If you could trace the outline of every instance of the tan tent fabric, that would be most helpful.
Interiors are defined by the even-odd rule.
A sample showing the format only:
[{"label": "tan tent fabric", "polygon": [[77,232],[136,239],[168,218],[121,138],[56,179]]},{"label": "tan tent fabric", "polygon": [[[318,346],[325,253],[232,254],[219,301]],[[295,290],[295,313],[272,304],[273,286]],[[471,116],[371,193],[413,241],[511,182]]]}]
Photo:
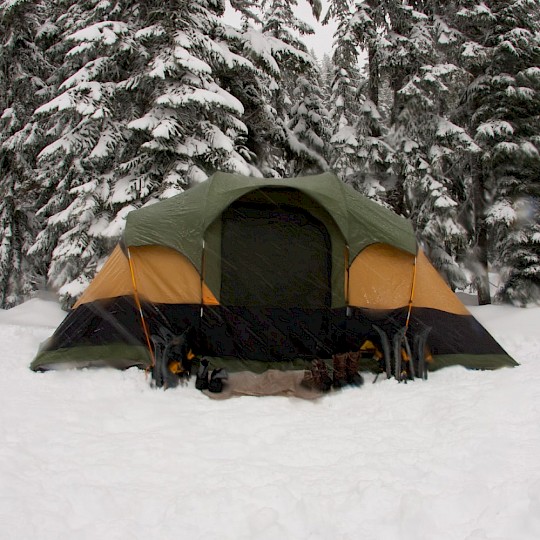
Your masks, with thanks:
[{"label": "tan tent fabric", "polygon": [[413,302],[413,307],[425,307],[439,310],[461,315],[470,315],[470,313],[454,293],[453,293],[444,280],[432,265],[424,253],[420,250],[417,257],[417,267],[416,284]]},{"label": "tan tent fabric", "polygon": [[355,258],[349,270],[349,305],[357,307],[376,309],[392,309],[405,306],[409,303],[414,267],[414,256],[385,244],[378,243],[369,246]]},{"label": "tan tent fabric", "polygon": [[219,305],[219,301],[217,300],[215,296],[205,283],[203,281],[202,291],[203,303],[206,305]]},{"label": "tan tent fabric", "polygon": [[133,289],[128,260],[120,246],[116,246],[111,255],[80,298],[74,306],[75,309],[80,305],[100,299],[111,298],[133,294]]},{"label": "tan tent fabric", "polygon": [[186,257],[173,249],[161,246],[143,246],[134,248],[130,248],[137,286],[141,300],[146,300],[156,303],[185,304],[199,304],[201,300],[201,279],[199,273]]},{"label": "tan tent fabric", "polygon": [[[155,303],[188,304],[201,304],[201,279],[198,272],[185,256],[170,248],[159,246],[144,246],[130,248],[136,283],[140,298]],[[118,245],[102,269],[97,275],[83,295],[74,307],[97,300],[133,294],[133,283],[128,258]],[[205,303],[211,305],[218,305],[217,299],[203,282],[202,287]]]},{"label": "tan tent fabric", "polygon": [[[347,278],[349,306],[376,309],[393,309],[409,305],[414,269],[414,256],[385,244],[373,244],[367,248],[353,261]],[[186,304],[198,304],[202,301],[207,305],[220,305],[215,296],[201,279],[199,273],[187,258],[173,249],[161,246],[142,246],[130,248],[137,286],[141,299],[157,303]],[[419,251],[417,259],[416,279],[413,306],[438,309],[452,313],[468,315],[468,311],[433,267],[423,252]],[[128,259],[118,245],[101,270],[74,307],[97,300],[133,294],[133,285]]]},{"label": "tan tent fabric", "polygon": [[[414,271],[414,257],[408,253],[384,244],[373,244],[364,250],[353,262],[349,271],[349,304],[353,306],[372,309],[392,309],[407,306],[410,300]],[[469,315],[468,311],[431,264],[424,253],[420,250],[417,257],[417,263],[413,307],[423,307],[442,310],[456,314]]]}]

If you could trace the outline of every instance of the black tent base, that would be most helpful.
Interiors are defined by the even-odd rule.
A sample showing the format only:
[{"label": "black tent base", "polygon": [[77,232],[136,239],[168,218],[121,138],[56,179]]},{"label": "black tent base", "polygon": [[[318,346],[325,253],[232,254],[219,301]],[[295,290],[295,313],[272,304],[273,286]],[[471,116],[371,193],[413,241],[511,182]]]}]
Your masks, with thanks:
[{"label": "black tent base", "polygon": [[[233,371],[232,365],[238,364],[251,371],[261,372],[267,369],[304,369],[316,358],[329,359],[335,354],[358,350],[367,338],[377,345],[379,336],[373,325],[382,329],[390,336],[404,327],[407,316],[406,307],[392,310],[289,308],[210,306],[201,307],[196,305],[146,304],[144,310],[150,333],[155,335],[164,324],[171,333],[179,335],[191,327],[195,337],[190,347],[196,355],[220,359],[224,364],[219,366]],[[64,364],[72,366],[108,365],[122,369],[132,366],[147,367],[151,362],[145,335],[142,330],[137,309],[129,296],[81,305],[69,315],[39,352],[31,366],[34,370],[50,369]],[[425,308],[413,308],[407,333],[410,339],[427,327],[431,327],[428,342],[429,351],[434,359],[428,368],[432,370],[451,365],[459,365],[475,369],[491,369],[518,365],[472,315],[461,315]]]},{"label": "black tent base", "polygon": [[[149,352],[146,348],[141,346],[135,347],[119,343],[110,345],[94,346],[83,346],[51,351],[42,351],[36,358],[30,367],[35,371],[45,371],[55,369],[65,369],[109,366],[118,369],[126,369],[132,367],[137,367],[143,369],[150,367],[151,363]],[[211,369],[226,368],[230,373],[246,371],[260,374],[270,369],[286,371],[308,370],[312,365],[312,359],[299,358],[283,361],[264,362],[266,361],[241,358],[212,356],[208,358]],[[507,355],[487,354],[467,355],[463,354],[434,356],[427,366],[430,371],[435,371],[444,367],[455,366],[478,370],[490,370],[506,367],[514,367],[519,365]],[[376,373],[380,370],[378,363],[368,356],[359,360],[359,370]],[[326,358],[327,363],[331,366],[331,358]]]}]

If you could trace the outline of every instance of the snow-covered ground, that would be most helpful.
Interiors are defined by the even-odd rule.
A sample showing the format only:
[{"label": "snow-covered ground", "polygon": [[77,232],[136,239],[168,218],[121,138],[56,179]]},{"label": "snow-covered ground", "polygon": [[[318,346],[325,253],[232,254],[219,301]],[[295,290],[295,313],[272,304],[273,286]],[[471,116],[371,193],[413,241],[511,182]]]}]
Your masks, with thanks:
[{"label": "snow-covered ground", "polygon": [[283,397],[244,397],[221,401],[209,399],[191,386],[165,391],[151,389],[143,371],[86,370],[34,373],[27,369],[38,347],[65,315],[54,302],[36,299],[11,310],[0,312],[0,345],[2,352],[0,387],[0,538],[4,540],[247,539],[531,540],[540,538],[540,308],[474,307],[470,309],[522,366],[491,372],[468,371],[457,366],[431,374],[429,380],[404,384],[383,380],[371,385],[371,375],[363,387],[334,392],[315,402]]}]

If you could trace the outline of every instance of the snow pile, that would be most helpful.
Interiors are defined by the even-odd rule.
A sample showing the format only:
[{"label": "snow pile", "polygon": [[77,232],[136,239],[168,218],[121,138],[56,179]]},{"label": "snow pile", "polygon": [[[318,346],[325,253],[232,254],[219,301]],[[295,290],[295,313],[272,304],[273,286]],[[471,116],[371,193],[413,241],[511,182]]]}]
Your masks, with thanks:
[{"label": "snow pile", "polygon": [[3,539],[206,539],[287,539],[484,540],[540,539],[540,333],[540,309],[521,310],[509,307],[473,307],[473,312],[522,366],[493,372],[471,372],[456,366],[431,374],[429,380],[404,384],[383,380],[371,385],[371,374],[362,389],[343,389],[314,402],[278,397],[211,400],[190,386],[167,391],[151,389],[142,371],[91,370],[33,373],[27,367],[41,343],[64,316],[54,302],[34,300],[7,312],[0,312],[3,373],[0,383],[0,519]]}]

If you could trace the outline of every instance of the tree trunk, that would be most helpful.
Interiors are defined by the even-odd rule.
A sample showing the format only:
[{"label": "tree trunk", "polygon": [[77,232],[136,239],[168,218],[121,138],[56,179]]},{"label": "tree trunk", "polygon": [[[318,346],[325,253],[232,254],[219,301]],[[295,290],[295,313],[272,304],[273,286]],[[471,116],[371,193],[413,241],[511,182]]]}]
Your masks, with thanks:
[{"label": "tree trunk", "polygon": [[369,64],[369,98],[378,108],[379,102],[379,69],[377,53],[375,47],[370,44],[368,56]]},{"label": "tree trunk", "polygon": [[[370,45],[369,50],[369,85],[368,92],[369,98],[378,109],[379,103],[379,81],[380,83],[379,72],[378,55],[376,54],[376,50],[373,45]],[[373,123],[370,127],[371,137],[380,137],[381,133],[378,125]]]},{"label": "tree trunk", "polygon": [[481,169],[482,167],[481,163],[477,162],[474,164],[477,171],[475,178],[473,189],[474,205],[474,225],[476,240],[476,249],[475,247],[476,262],[475,266],[476,270],[475,283],[477,290],[478,301],[479,305],[484,305],[491,304],[491,299],[488,269],[488,236],[487,227],[485,221],[485,180]]},{"label": "tree trunk", "polygon": [[485,224],[482,224],[478,232],[477,243],[477,255],[478,271],[475,279],[476,283],[478,300],[479,305],[486,305],[491,304],[491,299],[488,269],[488,238]]}]

